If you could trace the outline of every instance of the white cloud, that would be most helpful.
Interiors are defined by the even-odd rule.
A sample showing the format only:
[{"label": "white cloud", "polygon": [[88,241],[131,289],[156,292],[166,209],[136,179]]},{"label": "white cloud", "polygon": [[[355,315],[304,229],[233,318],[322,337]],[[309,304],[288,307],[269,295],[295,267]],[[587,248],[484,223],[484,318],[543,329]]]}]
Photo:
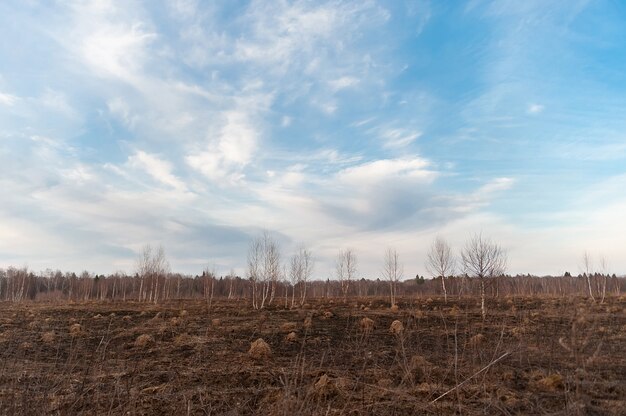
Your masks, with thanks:
[{"label": "white cloud", "polygon": [[76,117],[77,113],[73,107],[69,103],[66,94],[47,88],[43,95],[39,98],[39,102],[46,107],[53,110],[63,114],[69,117]]},{"label": "white cloud", "polygon": [[138,119],[138,116],[131,113],[130,107],[124,99],[120,97],[117,97],[108,101],[107,102],[107,107],[110,113],[115,116],[122,120],[123,123],[129,128],[133,129]]},{"label": "white cloud", "polygon": [[427,160],[420,158],[401,158],[397,159],[383,159],[365,163],[352,167],[341,170],[337,175],[338,179],[346,184],[362,186],[396,178],[406,178],[415,179],[425,182],[432,182],[437,176],[436,172],[428,169],[430,164]]},{"label": "white cloud", "polygon": [[499,177],[501,178],[496,178],[487,183],[479,188],[478,193],[482,195],[506,190],[510,189],[513,185],[515,181],[513,178],[503,177]]},{"label": "white cloud", "polygon": [[160,159],[155,155],[147,153],[143,151],[138,151],[128,159],[128,164],[130,167],[142,169],[156,180],[175,189],[183,191],[187,189],[184,183],[172,173],[173,168],[171,163],[165,160]]},{"label": "white cloud", "polygon": [[96,32],[90,34],[81,42],[81,51],[86,61],[95,72],[107,76],[112,76],[127,80],[132,79],[143,64],[142,60],[145,56],[144,48],[157,36],[153,33],[147,32],[141,23],[135,23],[130,26],[116,26],[112,25],[99,28]]},{"label": "white cloud", "polygon": [[252,157],[258,146],[258,137],[257,130],[251,123],[250,118],[244,111],[226,111],[223,115],[224,123],[218,136],[210,139],[207,148],[194,154],[189,154],[186,158],[187,163],[192,167],[214,181],[227,179],[231,182],[237,182],[244,178],[243,170],[250,162]]},{"label": "white cloud", "polygon": [[6,93],[0,92],[0,105],[12,106],[17,102],[18,98],[19,97]]},{"label": "white cloud", "polygon": [[340,78],[328,81],[329,85],[333,91],[338,91],[347,88],[353,87],[359,83],[359,78],[349,76],[345,76]]},{"label": "white cloud", "polygon": [[384,129],[380,134],[384,142],[383,146],[389,148],[397,148],[406,146],[412,143],[421,136],[422,136],[422,132],[418,131],[396,128],[389,129]]},{"label": "white cloud", "polygon": [[534,103],[533,103],[528,106],[527,111],[528,114],[538,114],[544,111],[544,106],[540,104]]}]

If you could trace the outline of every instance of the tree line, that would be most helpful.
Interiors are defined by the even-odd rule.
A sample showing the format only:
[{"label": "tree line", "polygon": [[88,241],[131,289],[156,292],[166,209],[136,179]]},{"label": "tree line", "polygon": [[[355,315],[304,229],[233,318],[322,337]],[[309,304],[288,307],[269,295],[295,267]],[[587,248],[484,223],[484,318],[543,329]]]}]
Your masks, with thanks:
[{"label": "tree line", "polygon": [[608,274],[605,260],[600,258],[598,272],[589,254],[585,253],[582,260],[582,273],[576,276],[566,272],[561,276],[506,275],[507,255],[501,246],[481,234],[472,235],[457,255],[441,236],[434,240],[425,260],[428,279],[423,276],[407,277],[397,250],[388,247],[382,256],[379,276],[365,278],[359,274],[357,253],[353,249],[343,248],[337,252],[332,276],[322,280],[312,278],[314,270],[314,254],[304,245],[299,245],[289,258],[283,259],[279,244],[270,232],[265,232],[251,241],[248,249],[245,275],[239,276],[233,271],[219,276],[213,268],[207,267],[198,275],[185,275],[171,271],[163,247],[145,246],[137,259],[133,274],[118,272],[107,275],[92,274],[86,271],[79,274],[57,270],[47,270],[36,273],[25,267],[0,269],[0,300],[17,302],[28,300],[48,301],[65,300],[77,301],[106,300],[135,301],[156,303],[178,299],[204,299],[210,308],[214,298],[248,300],[253,308],[261,309],[270,305],[303,306],[309,298],[336,298],[347,302],[349,298],[372,296],[387,296],[392,307],[400,296],[443,296],[445,301],[450,297],[479,296],[484,315],[486,297],[547,295],[554,296],[584,295],[602,303],[609,295],[617,295],[626,290],[626,278]]}]

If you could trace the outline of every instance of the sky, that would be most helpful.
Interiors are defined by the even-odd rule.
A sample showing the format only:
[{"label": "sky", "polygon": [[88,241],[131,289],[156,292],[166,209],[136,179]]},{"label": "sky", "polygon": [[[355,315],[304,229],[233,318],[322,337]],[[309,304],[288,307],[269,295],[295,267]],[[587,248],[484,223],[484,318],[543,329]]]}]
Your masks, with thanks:
[{"label": "sky", "polygon": [[163,245],[173,271],[196,274],[209,264],[221,275],[233,270],[244,276],[249,242],[268,230],[280,245],[284,261],[302,244],[315,255],[315,278],[333,278],[336,253],[345,248],[356,252],[359,276],[379,278],[386,248],[398,250],[406,278],[426,274],[425,256],[435,236],[445,238],[457,253],[474,233],[481,233],[506,249],[509,273],[557,274],[581,272],[583,251],[588,250],[597,267],[604,256],[609,273],[626,274],[626,3],[617,1],[349,1],[189,1],[60,1],[10,0],[0,2],[0,265],[26,266],[36,271],[47,268],[100,273],[131,272],[144,245]]}]

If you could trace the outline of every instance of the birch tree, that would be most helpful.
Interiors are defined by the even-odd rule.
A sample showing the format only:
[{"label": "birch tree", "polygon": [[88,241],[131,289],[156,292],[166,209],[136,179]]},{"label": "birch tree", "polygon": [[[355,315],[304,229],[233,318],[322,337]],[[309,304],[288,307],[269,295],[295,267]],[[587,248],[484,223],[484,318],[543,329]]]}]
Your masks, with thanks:
[{"label": "birch tree", "polygon": [[400,263],[398,251],[392,248],[387,248],[384,259],[383,278],[389,282],[390,288],[390,302],[392,307],[396,304],[397,286],[398,282],[403,276],[403,265]]},{"label": "birch tree", "polygon": [[261,310],[267,301],[270,305],[274,298],[276,289],[282,274],[281,267],[279,246],[270,233],[266,231],[261,236],[256,238],[251,242],[248,253],[248,276],[251,282],[252,288],[252,300],[253,308]]},{"label": "birch tree", "polygon": [[306,296],[307,282],[311,278],[313,267],[313,262],[311,252],[304,247],[300,247],[296,253],[291,257],[289,267],[289,277],[292,288],[292,292],[291,307],[295,307],[296,289],[297,287],[299,291],[299,301],[300,305],[304,304]]},{"label": "birch tree", "polygon": [[336,259],[336,275],[337,279],[340,283],[341,289],[343,296],[344,302],[346,302],[349,289],[352,281],[355,279],[357,271],[357,259],[352,249],[348,249],[344,250],[341,250]]},{"label": "birch tree", "polygon": [[479,279],[480,284],[481,306],[481,312],[484,320],[486,315],[485,300],[485,285],[487,279],[494,278],[503,274],[506,269],[507,257],[505,251],[497,244],[479,233],[471,237],[467,242],[461,254],[461,258],[465,272],[472,277]]},{"label": "birch tree", "polygon": [[446,276],[450,276],[454,274],[455,265],[455,261],[454,257],[451,253],[451,249],[447,242],[442,237],[437,237],[433,242],[427,257],[426,268],[433,278],[440,278],[441,280],[442,290],[444,294],[444,301],[447,302]]}]

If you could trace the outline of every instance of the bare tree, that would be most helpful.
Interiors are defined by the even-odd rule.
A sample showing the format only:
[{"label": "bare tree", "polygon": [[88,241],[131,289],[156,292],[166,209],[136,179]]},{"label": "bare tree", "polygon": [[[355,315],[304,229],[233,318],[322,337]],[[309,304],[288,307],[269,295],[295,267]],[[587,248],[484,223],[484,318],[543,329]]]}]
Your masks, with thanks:
[{"label": "bare tree", "polygon": [[202,275],[203,279],[203,287],[204,295],[207,305],[208,310],[211,310],[214,294],[216,279],[215,266],[206,266],[204,270]]},{"label": "bare tree", "polygon": [[490,239],[483,237],[482,232],[470,238],[462,252],[461,257],[464,269],[467,274],[479,279],[480,283],[481,301],[481,312],[484,320],[486,315],[485,300],[485,289],[486,279],[493,278],[504,274],[506,269],[507,257],[505,251],[497,244],[492,242]]},{"label": "bare tree", "polygon": [[608,282],[609,275],[610,273],[608,264],[604,256],[600,256],[599,265],[601,275],[598,284],[598,292],[601,297],[600,303],[604,303],[606,296],[606,290]]},{"label": "bare tree", "polygon": [[403,276],[403,265],[400,263],[398,251],[392,248],[387,248],[385,254],[383,271],[382,274],[384,279],[389,281],[390,289],[390,302],[392,307],[396,304],[397,286],[398,282]]},{"label": "bare tree", "polygon": [[451,253],[451,249],[447,242],[442,237],[437,237],[433,242],[427,256],[426,267],[429,272],[433,277],[441,279],[442,288],[444,295],[444,301],[447,302],[447,290],[445,282],[446,276],[450,276],[454,274],[455,265],[455,261],[454,257]]},{"label": "bare tree", "polygon": [[295,299],[296,287],[299,291],[299,301],[300,305],[304,304],[306,296],[307,282],[311,278],[313,267],[313,262],[311,252],[304,247],[302,245],[295,254],[290,258],[289,273],[289,277],[292,288],[292,294],[291,307],[294,307],[295,303]]},{"label": "bare tree", "polygon": [[347,295],[351,282],[355,279],[357,271],[357,259],[352,249],[341,250],[337,257],[336,264],[336,276],[341,286],[344,302],[347,300]]},{"label": "bare tree", "polygon": [[595,303],[595,295],[594,297],[591,281],[591,276],[593,268],[593,262],[591,257],[589,253],[585,251],[582,257],[582,266],[586,280],[588,288],[588,293],[591,298]]},{"label": "bare tree", "polygon": [[[282,276],[282,272],[279,246],[269,232],[263,232],[263,239],[263,277],[268,286],[269,292],[269,304],[272,304],[275,296],[277,286]],[[262,300],[261,308],[263,307],[265,300],[268,296],[264,296]]]},{"label": "bare tree", "polygon": [[247,274],[252,286],[252,305],[254,309],[259,309],[258,298],[258,287],[261,274],[261,264],[263,255],[262,246],[262,241],[259,237],[251,241],[248,252],[247,263]]},{"label": "bare tree", "polygon": [[138,297],[139,301],[148,301],[158,303],[159,295],[159,290],[163,290],[160,286],[160,282],[165,279],[169,269],[169,264],[165,255],[165,250],[161,244],[156,250],[153,250],[150,244],[144,246],[141,254],[137,261],[136,268],[137,274],[140,280],[140,285]]},{"label": "bare tree", "polygon": [[298,254],[300,258],[301,270],[298,283],[300,290],[300,305],[302,306],[305,302],[307,291],[307,283],[310,279],[313,273],[314,261],[311,253],[307,248],[301,247]]},{"label": "bare tree", "polygon": [[276,287],[281,277],[280,253],[278,244],[266,230],[262,235],[251,242],[248,253],[248,276],[252,284],[252,301],[254,309],[262,309],[267,301],[271,304],[275,295]]}]

